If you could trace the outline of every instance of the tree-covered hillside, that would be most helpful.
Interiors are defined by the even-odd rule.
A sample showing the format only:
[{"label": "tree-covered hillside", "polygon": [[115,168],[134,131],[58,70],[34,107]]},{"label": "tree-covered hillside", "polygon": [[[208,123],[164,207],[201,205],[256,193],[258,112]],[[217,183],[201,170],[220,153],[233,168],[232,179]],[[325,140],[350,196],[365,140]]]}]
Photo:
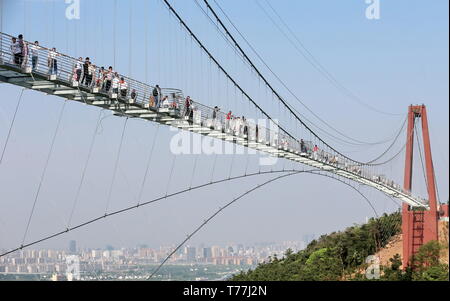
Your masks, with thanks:
[{"label": "tree-covered hillside", "polygon": [[[366,224],[353,226],[341,231],[322,236],[318,239],[311,242],[304,250],[294,253],[289,249],[282,259],[270,258],[268,262],[260,264],[253,270],[236,275],[230,280],[239,281],[331,281],[348,279],[365,280],[364,273],[360,273],[365,270],[365,261],[368,256],[374,254],[388,243],[391,238],[401,232],[401,214],[398,212],[369,220]],[[413,280],[412,271],[404,272],[399,269],[399,255],[391,260],[392,266],[382,268],[382,280]],[[445,266],[440,266],[438,260],[427,264],[427,268],[433,266],[434,270],[430,272],[431,276],[424,272],[429,278],[445,278]],[[424,252],[428,255],[436,253],[436,245]],[[422,262],[415,264],[425,266]],[[448,280],[448,265],[446,276]],[[424,254],[422,259],[427,258]]]}]

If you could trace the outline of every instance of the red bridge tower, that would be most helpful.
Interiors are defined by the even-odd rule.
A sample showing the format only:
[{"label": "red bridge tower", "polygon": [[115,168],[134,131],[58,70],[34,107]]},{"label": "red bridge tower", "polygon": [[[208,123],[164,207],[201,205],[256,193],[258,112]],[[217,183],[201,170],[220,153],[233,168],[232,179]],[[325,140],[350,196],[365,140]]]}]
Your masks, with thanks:
[{"label": "red bridge tower", "polygon": [[426,171],[426,178],[429,206],[429,210],[416,208],[412,208],[407,204],[403,203],[402,214],[403,250],[403,267],[405,268],[410,262],[411,258],[423,244],[433,240],[438,240],[438,221],[439,217],[436,193],[436,187],[432,157],[427,117],[426,105],[416,106],[411,105],[408,110],[408,126],[407,131],[406,154],[404,177],[404,189],[411,192],[412,182],[413,148],[414,140],[414,131],[416,119],[420,117],[421,121]]}]

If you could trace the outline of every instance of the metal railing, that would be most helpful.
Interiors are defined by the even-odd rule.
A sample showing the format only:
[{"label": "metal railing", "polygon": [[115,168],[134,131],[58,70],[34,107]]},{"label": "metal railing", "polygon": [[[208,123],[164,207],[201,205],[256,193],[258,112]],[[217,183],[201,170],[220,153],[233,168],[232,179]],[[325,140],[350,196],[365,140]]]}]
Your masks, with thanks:
[{"label": "metal railing", "polygon": [[[86,81],[83,62],[77,59],[41,46],[35,46],[29,42],[24,42],[28,51],[23,57],[15,56],[12,47],[12,36],[1,32],[0,41],[0,59],[3,63],[23,69],[27,73],[52,77],[50,79],[78,89],[114,100],[121,101],[145,109],[156,111],[164,110],[172,116],[179,119],[188,120],[194,125],[205,127],[224,134],[233,136],[239,139],[244,139],[248,144],[255,143],[270,146],[279,150],[302,156],[346,171],[355,175],[391,188],[410,196],[410,192],[404,190],[397,184],[379,175],[373,174],[368,166],[359,164],[336,153],[318,149],[312,141],[300,141],[277,129],[277,126],[269,128],[255,122],[236,117],[228,118],[226,113],[204,105],[193,99],[190,108],[186,107],[183,91],[172,88],[162,88],[158,89],[159,95],[156,99],[153,95],[155,87],[130,78],[119,73],[104,71],[93,63],[88,75],[93,76]],[[120,90],[121,86],[116,80],[123,78],[127,85],[126,91],[122,94]]]}]

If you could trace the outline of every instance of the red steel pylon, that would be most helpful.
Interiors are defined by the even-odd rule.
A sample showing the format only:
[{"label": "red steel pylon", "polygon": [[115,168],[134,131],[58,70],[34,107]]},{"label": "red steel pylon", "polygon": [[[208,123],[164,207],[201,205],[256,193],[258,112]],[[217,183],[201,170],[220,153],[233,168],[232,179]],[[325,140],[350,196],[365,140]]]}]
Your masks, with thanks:
[{"label": "red steel pylon", "polygon": [[421,122],[426,170],[427,189],[429,205],[429,210],[425,210],[418,208],[415,209],[404,203],[402,210],[403,255],[403,268],[407,267],[412,257],[424,243],[434,240],[438,240],[438,219],[439,217],[433,164],[431,150],[426,108],[424,105],[416,106],[410,105],[408,112],[408,126],[407,131],[406,154],[404,177],[404,189],[411,192],[412,182],[413,148],[414,140],[414,127],[416,118],[420,118]]}]

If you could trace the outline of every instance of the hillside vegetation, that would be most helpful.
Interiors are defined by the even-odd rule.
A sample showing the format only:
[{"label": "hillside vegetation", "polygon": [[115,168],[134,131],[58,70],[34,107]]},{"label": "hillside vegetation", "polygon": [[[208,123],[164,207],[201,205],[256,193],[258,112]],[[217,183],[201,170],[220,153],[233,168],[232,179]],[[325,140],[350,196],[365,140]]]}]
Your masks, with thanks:
[{"label": "hillside vegetation", "polygon": [[[318,239],[311,242],[304,250],[294,253],[290,250],[287,250],[284,257],[280,259],[275,256],[270,258],[267,262],[260,264],[254,269],[233,276],[230,280],[239,281],[327,281],[350,280],[367,280],[364,272],[367,266],[365,259],[387,245],[391,239],[401,232],[401,214],[397,212],[392,214],[370,219],[366,224],[352,226],[340,232],[336,232],[322,236]],[[381,268],[381,280],[448,280],[448,265],[440,263],[439,258],[442,247],[438,242],[430,242],[421,248],[412,264],[413,268],[408,268],[405,272],[401,268],[401,258],[398,254],[389,260],[390,264]]]}]

